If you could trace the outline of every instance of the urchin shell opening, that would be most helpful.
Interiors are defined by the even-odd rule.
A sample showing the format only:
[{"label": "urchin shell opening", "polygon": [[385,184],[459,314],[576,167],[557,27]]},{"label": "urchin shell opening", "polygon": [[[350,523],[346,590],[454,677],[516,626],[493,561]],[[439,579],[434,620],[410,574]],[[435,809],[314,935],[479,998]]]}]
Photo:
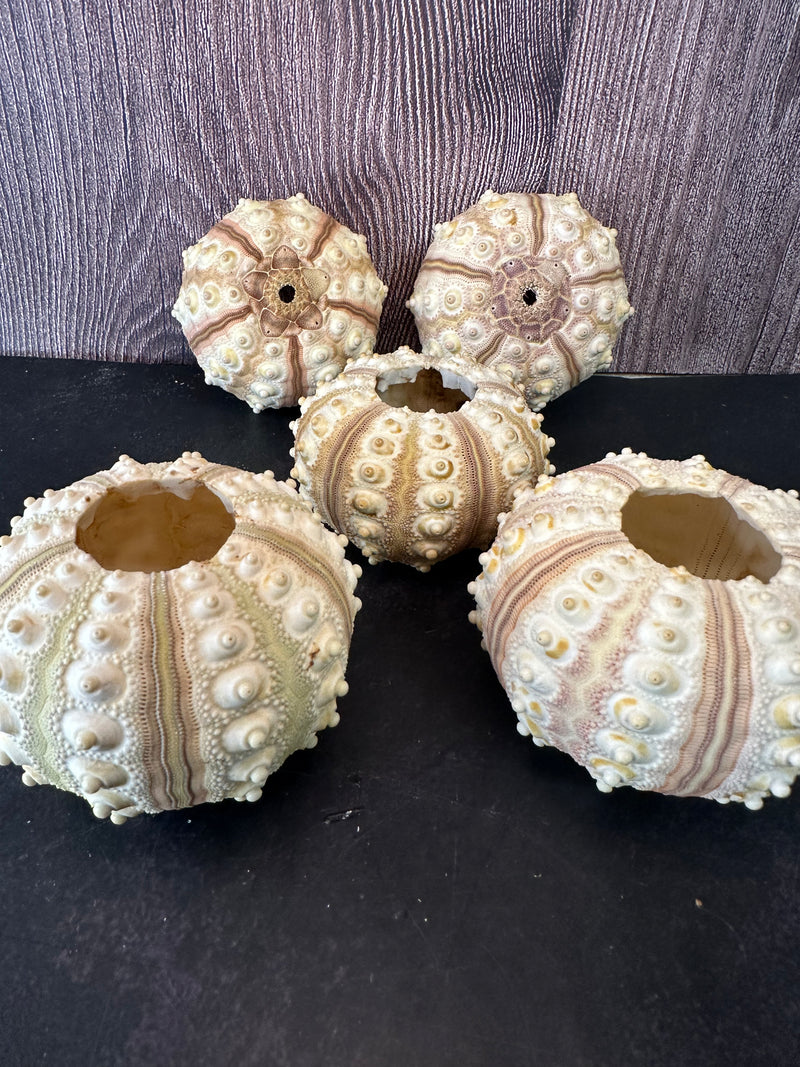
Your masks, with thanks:
[{"label": "urchin shell opening", "polygon": [[78,520],[75,539],[77,545],[105,569],[150,573],[171,570],[186,564],[211,559],[226,542],[235,527],[232,509],[222,497],[200,482],[184,480],[179,482],[142,481],[108,489]]},{"label": "urchin shell opening", "polygon": [[387,372],[377,379],[376,390],[379,397],[386,405],[399,408],[406,407],[412,411],[421,413],[431,411],[442,414],[456,411],[475,396],[477,386],[453,372],[418,366],[412,366]]},{"label": "urchin shell opening", "polygon": [[705,579],[735,581],[751,576],[766,584],[780,569],[782,558],[764,532],[739,515],[729,501],[721,496],[708,496],[692,493],[639,489],[632,493],[623,507],[621,529],[633,546],[642,550],[657,562],[669,567],[683,566],[692,574]]}]

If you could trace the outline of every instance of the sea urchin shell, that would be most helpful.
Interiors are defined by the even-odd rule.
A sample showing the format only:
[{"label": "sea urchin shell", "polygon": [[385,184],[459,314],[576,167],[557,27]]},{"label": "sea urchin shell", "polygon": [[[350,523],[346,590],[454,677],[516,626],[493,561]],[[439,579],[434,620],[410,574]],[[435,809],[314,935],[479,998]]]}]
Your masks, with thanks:
[{"label": "sea urchin shell", "polygon": [[448,354],[431,341],[420,355],[405,347],[393,353],[353,361],[335,381],[320,388],[315,397],[301,402],[301,417],[293,426],[296,438],[293,476],[299,479],[301,493],[316,506],[325,521],[350,538],[372,562],[391,560],[408,563],[425,572],[434,563],[468,547],[486,547],[495,533],[498,513],[510,507],[515,494],[550,468],[545,458],[553,442],[540,431],[541,417],[529,411],[519,390],[500,373]]},{"label": "sea urchin shell", "polygon": [[627,451],[590,466],[547,480],[520,496],[502,523],[491,551],[481,557],[483,572],[471,587],[479,607],[473,616],[519,720],[518,729],[539,744],[553,744],[586,766],[604,792],[622,784],[677,795],[741,801],[758,809],[767,795],[786,796],[800,767],[800,503],[795,492],[771,491],[711,467],[701,456],[683,461],[660,461]]},{"label": "sea urchin shell", "polygon": [[342,542],[327,530],[293,489],[268,473],[258,475],[206,462],[198,453],[187,453],[175,463],[141,465],[124,456],[113,468],[27,503],[23,516],[12,520],[13,533],[0,539],[0,762],[21,764],[26,784],[49,783],[86,797],[96,814],[120,822],[141,812],[155,812],[229,798],[256,801],[267,776],[295,749],[316,744],[316,730],[337,723],[336,698],[348,691],[343,674],[358,600],[352,594],[359,571],[344,560]]},{"label": "sea urchin shell", "polygon": [[507,193],[501,196],[491,191],[455,219],[436,227],[435,238],[424,258],[409,305],[413,312],[421,341],[437,338],[446,349],[505,370],[523,387],[529,405],[535,410],[611,362],[611,349],[623,322],[632,314],[615,241],[616,231],[603,226],[580,206],[576,195]]},{"label": "sea urchin shell", "polygon": [[296,404],[300,396],[314,391],[317,383],[338,375],[348,358],[372,352],[386,288],[376,274],[363,239],[297,194],[287,199],[266,202],[243,200],[196,244],[184,252],[184,271],[181,289],[173,310],[209,383],[218,385],[245,401],[256,411]]}]

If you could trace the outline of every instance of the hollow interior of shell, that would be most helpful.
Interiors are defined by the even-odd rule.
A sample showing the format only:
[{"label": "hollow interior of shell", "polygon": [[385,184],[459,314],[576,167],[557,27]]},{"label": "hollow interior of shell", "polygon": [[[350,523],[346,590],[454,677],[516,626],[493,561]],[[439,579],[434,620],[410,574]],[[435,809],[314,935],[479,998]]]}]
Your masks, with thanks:
[{"label": "hollow interior of shell", "polygon": [[211,559],[227,541],[235,526],[232,507],[207,486],[196,482],[160,482],[151,480],[136,482],[108,489],[78,520],[76,535],[76,545],[90,555],[105,569],[150,573],[175,569],[187,563]]},{"label": "hollow interior of shell", "polygon": [[414,412],[436,411],[439,415],[456,411],[475,396],[477,389],[474,383],[446,368],[438,369],[419,366],[392,368],[379,376],[376,383],[376,390],[380,399],[389,406],[400,408],[405,407]]},{"label": "hollow interior of shell", "polygon": [[750,575],[765,583],[778,572],[782,559],[763,531],[738,514],[729,501],[721,496],[709,496],[688,492],[651,491],[639,489],[632,493],[622,509],[622,531],[634,547],[641,549],[657,562],[669,567],[682,566],[697,577],[719,580],[739,580]]}]

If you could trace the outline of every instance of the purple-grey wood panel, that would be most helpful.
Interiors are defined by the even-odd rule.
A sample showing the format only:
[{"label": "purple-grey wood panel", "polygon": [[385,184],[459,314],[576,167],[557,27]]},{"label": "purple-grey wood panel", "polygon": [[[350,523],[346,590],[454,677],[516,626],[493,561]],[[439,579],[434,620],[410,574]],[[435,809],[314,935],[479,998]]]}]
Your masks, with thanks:
[{"label": "purple-grey wood panel", "polygon": [[678,4],[638,0],[582,0],[574,21],[549,185],[556,191],[576,190],[587,208],[619,230],[618,242],[637,314],[626,326],[614,360],[616,370],[660,372],[800,372],[800,4],[795,0],[688,0]]},{"label": "purple-grey wood panel", "polygon": [[546,186],[570,33],[573,0],[284,0],[147,0],[134,6],[122,0],[1,0],[0,5],[0,88],[3,112],[0,154],[0,353],[146,361],[192,359],[170,310],[180,282],[181,250],[197,239],[242,196],[271,199],[302,191],[314,202],[365,235],[379,272],[390,288],[378,343],[383,350],[416,341],[413,321],[404,306],[435,222],[451,217],[490,187],[541,190]]},{"label": "purple-grey wood panel", "polygon": [[800,6],[796,0],[691,0],[678,6],[645,0],[486,0],[262,0],[230,5],[219,0],[150,0],[133,8],[122,0],[1,0],[0,5],[0,90],[3,113],[0,147],[0,352],[150,361],[192,359],[169,311],[180,280],[180,253],[244,195],[270,199],[299,191],[366,236],[379,272],[390,286],[379,338],[383,350],[417,340],[405,302],[435,223],[472,203],[486,188],[576,190],[587,207],[617,230],[637,316],[624,328],[614,367],[629,371],[800,371]]}]

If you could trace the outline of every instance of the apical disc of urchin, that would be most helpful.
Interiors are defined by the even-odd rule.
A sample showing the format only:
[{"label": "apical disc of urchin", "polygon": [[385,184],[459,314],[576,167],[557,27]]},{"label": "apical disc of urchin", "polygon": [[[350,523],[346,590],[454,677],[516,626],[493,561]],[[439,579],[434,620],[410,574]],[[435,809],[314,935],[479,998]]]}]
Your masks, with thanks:
[{"label": "apical disc of urchin", "polygon": [[481,557],[483,571],[471,588],[478,606],[473,616],[518,719],[518,732],[565,751],[589,770],[602,792],[623,786],[761,807],[765,796],[787,796],[800,767],[800,504],[794,491],[771,490],[712,467],[701,455],[682,461],[655,459],[626,450],[592,465],[549,478],[521,494],[503,520],[492,549]]},{"label": "apical disc of urchin", "polygon": [[297,404],[300,396],[313,394],[318,382],[330,380],[340,372],[348,358],[372,353],[386,288],[377,275],[367,250],[366,241],[298,194],[285,200],[265,201],[243,200],[196,244],[185,251],[182,285],[172,313],[181,325],[208,383],[218,385],[248,403],[254,411]]},{"label": "apical disc of urchin", "polygon": [[498,194],[488,190],[477,203],[452,220],[435,227],[435,237],[423,261],[408,307],[412,310],[421,341],[436,338],[446,349],[504,370],[522,387],[530,407],[535,410],[595,372],[610,366],[613,345],[622,324],[632,314],[613,230],[605,227],[582,208],[575,193],[565,195],[514,193]]},{"label": "apical disc of urchin", "polygon": [[198,453],[188,453],[173,463],[140,464],[124,456],[112,468],[25,503],[25,514],[12,520],[12,535],[0,538],[0,762],[21,764],[25,784],[51,784],[85,797],[96,815],[121,823],[132,816],[227,799],[256,801],[267,778],[294,749],[314,746],[318,729],[337,724],[336,699],[347,691],[344,672],[358,599],[352,594],[360,571],[344,558],[343,539],[328,531],[288,482],[204,461]]}]

